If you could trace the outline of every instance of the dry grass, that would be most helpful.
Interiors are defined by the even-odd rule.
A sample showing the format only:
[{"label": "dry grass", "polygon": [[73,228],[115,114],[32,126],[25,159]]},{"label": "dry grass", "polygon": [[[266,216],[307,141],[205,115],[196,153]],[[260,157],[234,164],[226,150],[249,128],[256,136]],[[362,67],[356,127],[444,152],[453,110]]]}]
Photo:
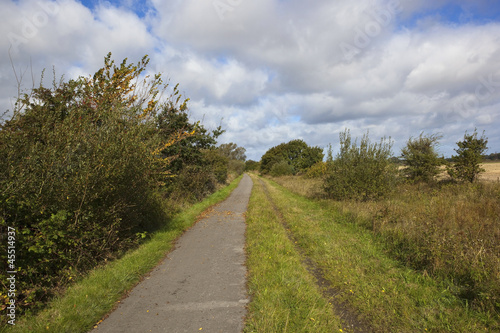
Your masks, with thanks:
[{"label": "dry grass", "polygon": [[[326,201],[326,205],[331,205],[345,214],[350,214],[355,223],[360,224],[379,235],[393,256],[407,265],[429,275],[453,282],[458,287],[454,292],[470,305],[497,316],[500,309],[500,183],[487,181],[474,184],[451,184],[439,183],[435,185],[400,185],[393,197],[384,200],[367,202],[345,201]],[[308,179],[301,177],[281,177],[274,180],[296,193],[309,197],[321,198],[322,179]],[[494,180],[500,169],[500,163],[487,163],[482,166],[488,171],[483,175],[482,180]]]},{"label": "dry grass", "polygon": [[480,174],[480,177],[479,177],[481,181],[491,181],[500,182],[500,162],[490,162],[488,163],[484,163],[480,166],[487,171],[483,172],[485,173]]}]

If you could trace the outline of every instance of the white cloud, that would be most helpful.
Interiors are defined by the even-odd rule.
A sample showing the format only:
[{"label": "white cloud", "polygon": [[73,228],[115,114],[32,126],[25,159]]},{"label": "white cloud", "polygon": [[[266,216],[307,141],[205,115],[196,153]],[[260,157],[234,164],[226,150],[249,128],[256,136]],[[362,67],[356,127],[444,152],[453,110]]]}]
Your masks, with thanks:
[{"label": "white cloud", "polygon": [[[144,2],[131,0],[120,7],[101,5],[91,10],[74,0],[44,1],[32,0],[5,0],[0,15],[0,28],[7,33],[0,41],[0,106],[10,108],[8,101],[17,91],[8,51],[14,33],[18,36],[18,52],[11,51],[13,63],[18,73],[25,72],[24,86],[31,86],[31,65],[37,78],[42,68],[48,69],[46,82],[51,82],[50,70],[54,64],[58,75],[65,74],[67,78],[91,74],[101,66],[105,55],[111,50],[117,63],[126,57],[134,63],[147,54],[151,55],[150,72],[161,72],[174,84],[179,83],[182,94],[191,99],[191,116],[213,129],[222,122],[227,131],[220,139],[225,142],[232,141],[247,148],[249,158],[258,159],[271,146],[297,138],[322,147],[337,141],[339,131],[348,126],[354,135],[361,135],[368,130],[374,139],[384,135],[393,137],[397,147],[405,143],[410,135],[417,135],[422,131],[443,133],[443,148],[448,155],[466,130],[485,129],[493,150],[500,150],[498,140],[500,134],[495,125],[499,121],[500,88],[500,22],[443,22],[443,13],[435,10],[451,2],[447,0],[427,1],[392,0],[328,1],[226,1],[165,1],[155,0]],[[461,4],[466,12],[481,16],[485,1],[466,1]],[[346,44],[356,52],[350,55],[345,53]],[[29,22],[37,25],[29,31]],[[140,14],[132,12],[140,7]]]}]

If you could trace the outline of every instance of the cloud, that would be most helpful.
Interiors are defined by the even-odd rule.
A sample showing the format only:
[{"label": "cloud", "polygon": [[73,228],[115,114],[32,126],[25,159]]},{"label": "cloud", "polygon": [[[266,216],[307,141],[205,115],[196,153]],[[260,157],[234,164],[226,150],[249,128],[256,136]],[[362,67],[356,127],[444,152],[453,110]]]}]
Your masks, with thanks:
[{"label": "cloud", "polygon": [[449,155],[455,143],[466,130],[485,129],[493,150],[499,150],[498,109],[500,102],[500,21],[497,15],[500,10],[485,0],[456,3],[449,0],[423,1],[404,0],[316,1],[239,1],[235,0],[195,1],[131,0],[127,2],[94,2],[87,7],[74,0],[5,0],[0,15],[0,28],[7,33],[0,40],[0,105],[6,110],[17,90],[8,51],[18,74],[23,73],[24,86],[31,87],[31,71],[37,80],[42,69],[55,67],[57,75],[65,74],[67,78],[91,74],[101,66],[105,55],[110,51],[117,62],[125,58],[134,63],[148,53],[151,58],[149,72],[160,72],[173,84],[179,83],[182,94],[190,99],[190,115],[195,120],[202,120],[212,129],[221,124],[227,129],[220,142],[234,142],[246,148],[248,157],[256,160],[272,146],[298,138],[323,147],[338,140],[338,133],[348,127],[354,135],[361,135],[369,130],[374,139],[385,135],[394,138],[396,151],[412,135],[418,135],[422,131],[443,133],[443,153]]}]

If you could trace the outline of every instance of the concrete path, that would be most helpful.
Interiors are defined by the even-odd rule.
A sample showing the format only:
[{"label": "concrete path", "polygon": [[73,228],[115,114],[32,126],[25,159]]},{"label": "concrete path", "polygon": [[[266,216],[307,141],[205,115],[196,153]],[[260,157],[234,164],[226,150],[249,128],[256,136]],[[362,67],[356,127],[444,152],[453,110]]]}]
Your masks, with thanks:
[{"label": "concrete path", "polygon": [[112,332],[120,333],[129,332],[167,332],[171,333],[192,332],[241,332],[247,305],[245,255],[244,251],[245,237],[245,214],[253,183],[249,176],[245,174],[239,185],[227,199],[218,205],[205,217],[183,235],[177,242],[175,248],[160,265],[155,268],[148,277],[131,291],[128,297],[121,302],[118,308],[93,331],[97,333]]}]

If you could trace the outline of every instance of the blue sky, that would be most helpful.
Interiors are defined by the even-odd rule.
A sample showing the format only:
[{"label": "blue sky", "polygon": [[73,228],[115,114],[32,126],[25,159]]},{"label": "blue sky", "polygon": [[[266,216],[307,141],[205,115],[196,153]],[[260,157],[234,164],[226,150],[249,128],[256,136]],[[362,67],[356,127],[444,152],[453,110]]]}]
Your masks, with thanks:
[{"label": "blue sky", "polygon": [[358,138],[368,131],[373,141],[388,135],[394,140],[395,156],[410,137],[422,133],[441,133],[440,152],[448,157],[466,131],[486,131],[491,152],[500,152],[500,0],[450,0],[317,0],[308,2],[301,0],[255,0],[251,1],[223,0],[198,1],[192,0],[127,0],[123,1],[65,0],[3,0],[0,15],[0,27],[3,37],[0,41],[0,109],[11,109],[17,89],[10,59],[19,74],[24,72],[23,87],[31,87],[31,70],[37,82],[43,67],[67,78],[91,74],[101,66],[105,55],[110,51],[117,62],[125,58],[135,63],[147,53],[151,59],[149,70],[153,73],[161,72],[166,80],[178,84],[184,96],[190,98],[190,115],[193,120],[202,120],[209,129],[221,125],[227,129],[220,142],[234,142],[247,149],[247,157],[257,160],[271,147],[298,138],[316,146],[338,148],[338,134],[347,128]]}]

